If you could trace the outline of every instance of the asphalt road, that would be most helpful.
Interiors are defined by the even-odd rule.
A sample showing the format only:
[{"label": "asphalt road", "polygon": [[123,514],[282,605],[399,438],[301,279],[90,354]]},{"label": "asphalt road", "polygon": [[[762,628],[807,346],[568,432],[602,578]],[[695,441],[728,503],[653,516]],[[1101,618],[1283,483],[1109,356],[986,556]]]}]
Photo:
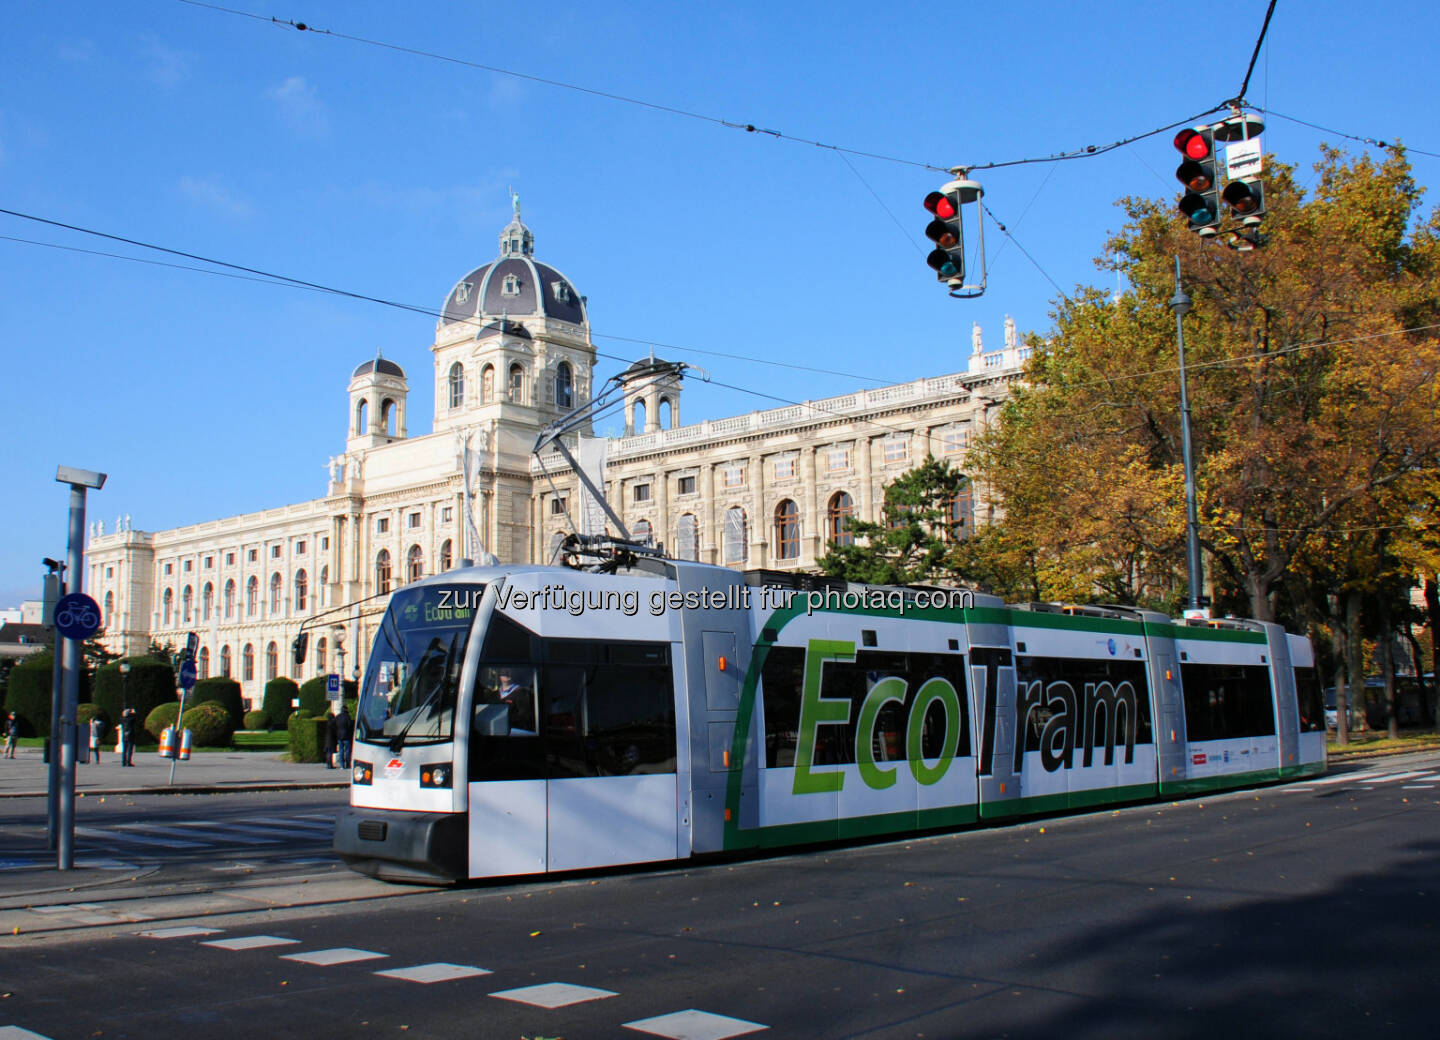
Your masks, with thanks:
[{"label": "asphalt road", "polygon": [[187,923],[208,932],[172,934],[176,922],[0,941],[0,1021],[47,1037],[350,1037],[358,1035],[525,1038],[786,1036],[871,1038],[1328,1036],[1435,1035],[1434,988],[1440,957],[1440,755],[1295,785],[901,842],[673,869],[431,891],[398,889],[394,898],[308,909],[204,917]]}]

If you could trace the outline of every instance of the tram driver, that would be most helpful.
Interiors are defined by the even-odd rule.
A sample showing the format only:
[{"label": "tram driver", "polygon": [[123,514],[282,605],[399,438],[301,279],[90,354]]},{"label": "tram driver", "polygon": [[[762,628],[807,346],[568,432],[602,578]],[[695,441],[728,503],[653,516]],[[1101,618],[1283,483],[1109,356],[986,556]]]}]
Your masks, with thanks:
[{"label": "tram driver", "polygon": [[510,735],[532,736],[538,733],[534,676],[534,668],[502,665],[497,667],[487,668],[482,678],[483,699],[490,704],[503,704],[508,706]]}]

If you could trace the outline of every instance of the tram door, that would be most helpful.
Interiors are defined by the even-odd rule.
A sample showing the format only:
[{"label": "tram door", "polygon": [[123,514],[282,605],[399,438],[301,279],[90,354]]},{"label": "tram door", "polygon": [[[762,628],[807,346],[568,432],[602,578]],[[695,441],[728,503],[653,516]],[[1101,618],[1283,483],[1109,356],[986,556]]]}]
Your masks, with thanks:
[{"label": "tram door", "polygon": [[598,645],[598,659],[578,665],[547,668],[551,690],[574,690],[570,702],[554,701],[550,715],[548,802],[548,870],[555,871],[675,859],[677,852],[677,737],[674,669],[669,642],[616,642]]}]

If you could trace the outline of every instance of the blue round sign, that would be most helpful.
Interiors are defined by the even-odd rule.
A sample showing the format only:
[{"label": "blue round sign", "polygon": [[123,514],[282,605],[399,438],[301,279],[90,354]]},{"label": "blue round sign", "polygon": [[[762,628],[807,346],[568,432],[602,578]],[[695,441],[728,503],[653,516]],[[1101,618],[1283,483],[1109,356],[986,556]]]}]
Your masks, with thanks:
[{"label": "blue round sign", "polygon": [[77,592],[68,594],[60,598],[55,606],[54,621],[55,627],[63,637],[75,640],[85,640],[101,628],[101,615],[98,603],[91,597],[86,594]]},{"label": "blue round sign", "polygon": [[187,691],[193,688],[197,680],[197,668],[194,659],[186,657],[181,663],[179,669],[179,685]]}]

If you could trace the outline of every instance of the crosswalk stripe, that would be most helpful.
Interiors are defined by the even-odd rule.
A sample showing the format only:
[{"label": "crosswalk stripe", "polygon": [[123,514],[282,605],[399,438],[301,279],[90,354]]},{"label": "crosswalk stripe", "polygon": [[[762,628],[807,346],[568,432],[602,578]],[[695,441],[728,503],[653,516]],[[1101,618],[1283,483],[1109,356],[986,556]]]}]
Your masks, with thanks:
[{"label": "crosswalk stripe", "polygon": [[90,827],[78,827],[74,829],[77,835],[106,842],[115,841],[151,847],[159,846],[169,848],[206,848],[209,843],[187,841],[176,838],[155,837]]},{"label": "crosswalk stripe", "polygon": [[206,844],[233,843],[248,845],[276,844],[284,839],[278,838],[266,838],[240,835],[213,825],[181,821],[169,825],[134,823],[116,825],[116,830],[179,836],[183,838],[197,838],[204,839]]}]

